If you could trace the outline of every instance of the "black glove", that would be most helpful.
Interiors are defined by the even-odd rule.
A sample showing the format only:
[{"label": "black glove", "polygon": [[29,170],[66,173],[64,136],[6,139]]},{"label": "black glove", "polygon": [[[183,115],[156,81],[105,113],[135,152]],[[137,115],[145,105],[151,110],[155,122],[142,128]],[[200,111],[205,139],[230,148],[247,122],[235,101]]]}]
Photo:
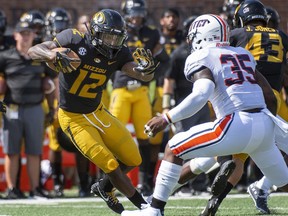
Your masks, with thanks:
[{"label": "black glove", "polygon": [[134,70],[145,74],[148,75],[154,73],[155,69],[158,67],[160,62],[159,62],[156,64],[155,65],[154,59],[150,50],[148,48],[147,51],[143,48],[137,48],[133,53],[133,57],[136,62],[137,62],[138,66],[134,68]]},{"label": "black glove", "polygon": [[54,64],[57,71],[58,72],[69,73],[75,70],[77,69],[70,63],[73,62],[78,62],[81,60],[74,58],[72,58],[67,55],[67,54],[72,50],[68,48],[63,52],[57,52],[56,55],[55,61],[52,63]]},{"label": "black glove", "polygon": [[6,105],[4,102],[0,101],[0,112],[6,113],[6,108],[7,110]]}]

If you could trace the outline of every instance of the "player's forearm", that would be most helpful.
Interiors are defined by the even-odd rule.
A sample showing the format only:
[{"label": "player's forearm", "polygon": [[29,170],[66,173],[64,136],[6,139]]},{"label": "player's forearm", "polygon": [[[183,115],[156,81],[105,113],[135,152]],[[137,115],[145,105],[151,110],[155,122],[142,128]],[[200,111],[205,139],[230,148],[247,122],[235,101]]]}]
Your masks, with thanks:
[{"label": "player's forearm", "polygon": [[49,41],[50,42],[46,42],[39,44],[38,44],[32,47],[28,50],[28,54],[33,60],[40,61],[50,61],[54,60],[55,56],[55,53],[50,50],[57,47],[56,46],[53,42]]},{"label": "player's forearm", "polygon": [[196,81],[195,80],[192,93],[185,98],[181,103],[169,111],[168,114],[172,123],[177,122],[183,119],[185,119],[193,115],[199,111],[207,102],[209,98],[209,96],[213,93],[215,86],[214,82],[209,79],[200,79]]}]

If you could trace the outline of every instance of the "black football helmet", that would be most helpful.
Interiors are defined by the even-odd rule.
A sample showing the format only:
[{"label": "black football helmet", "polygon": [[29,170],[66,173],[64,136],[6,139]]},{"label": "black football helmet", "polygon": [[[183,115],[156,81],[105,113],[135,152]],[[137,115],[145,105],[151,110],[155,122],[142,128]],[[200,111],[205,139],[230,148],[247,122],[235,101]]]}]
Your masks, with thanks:
[{"label": "black football helmet", "polygon": [[71,27],[71,21],[72,23],[71,17],[69,12],[63,8],[55,8],[51,10],[46,14],[45,22],[47,34],[49,36],[55,37],[57,33],[58,33],[66,29]]},{"label": "black football helmet", "polygon": [[132,17],[139,16],[145,18],[147,15],[147,6],[145,0],[125,0],[122,2],[122,6],[121,6],[123,14],[124,14],[125,18],[128,17]]},{"label": "black football helmet", "polygon": [[245,0],[225,0],[223,5],[222,8],[222,13],[224,13],[226,17],[226,20],[230,26],[232,26],[234,14],[236,9],[238,5],[244,1]]},{"label": "black football helmet", "polygon": [[90,22],[91,43],[101,54],[110,59],[115,58],[118,53],[122,47],[127,37],[127,34],[125,21],[121,15],[117,11],[109,9],[104,9],[94,14]]},{"label": "black football helmet", "polygon": [[277,10],[271,7],[266,7],[267,14],[268,20],[268,26],[273,28],[277,29],[279,28],[280,20],[280,16],[277,11]]},{"label": "black football helmet", "polygon": [[0,11],[0,36],[3,36],[5,32],[7,24],[7,19],[5,14],[1,9]]},{"label": "black football helmet", "polygon": [[42,41],[45,35],[45,17],[43,13],[38,10],[32,10],[25,13],[20,17],[20,21],[23,22],[27,22],[31,28],[35,31],[36,35],[37,35],[35,40],[39,41],[40,42]]},{"label": "black football helmet", "polygon": [[233,20],[233,24],[235,28],[243,27],[248,23],[255,20],[262,21],[265,26],[266,26],[268,21],[267,18],[267,14],[265,6],[259,1],[257,0],[247,0],[243,2],[236,8]]}]

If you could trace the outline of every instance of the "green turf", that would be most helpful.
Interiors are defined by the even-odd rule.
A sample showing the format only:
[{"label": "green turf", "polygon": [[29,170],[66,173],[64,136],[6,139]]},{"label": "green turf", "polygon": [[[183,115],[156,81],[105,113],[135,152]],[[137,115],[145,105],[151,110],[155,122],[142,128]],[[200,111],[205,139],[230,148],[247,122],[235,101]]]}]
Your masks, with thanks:
[{"label": "green turf", "polygon": [[[67,198],[67,199],[58,200],[54,199],[47,201],[28,201],[30,202],[22,201],[4,201],[0,200],[0,216],[6,215],[18,216],[110,216],[117,215],[107,208],[104,202],[98,198],[80,199],[72,199]],[[205,206],[208,198],[206,197],[199,199],[195,196],[190,199],[179,199],[175,200],[173,199],[169,200],[165,210],[165,216],[188,216],[199,215],[199,214]],[[254,215],[259,215],[258,211],[255,209],[253,201],[246,195],[244,198],[235,198],[230,196],[224,200],[217,214],[218,215],[241,215],[245,216]],[[288,215],[288,194],[283,193],[279,194],[273,194],[268,200],[272,215]],[[125,198],[121,198],[125,208],[130,210],[135,209]]]}]

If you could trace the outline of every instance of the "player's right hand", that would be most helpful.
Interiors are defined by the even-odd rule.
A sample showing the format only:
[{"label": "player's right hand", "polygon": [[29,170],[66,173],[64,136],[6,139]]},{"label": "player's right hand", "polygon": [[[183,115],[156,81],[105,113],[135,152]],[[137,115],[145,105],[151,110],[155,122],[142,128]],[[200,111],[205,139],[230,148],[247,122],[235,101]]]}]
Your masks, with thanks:
[{"label": "player's right hand", "polygon": [[58,70],[64,73],[70,73],[77,69],[73,66],[72,62],[80,62],[80,59],[74,58],[72,58],[67,55],[71,50],[72,49],[67,48],[65,51],[61,52],[56,52],[56,56],[54,61],[53,63],[55,67]]}]

